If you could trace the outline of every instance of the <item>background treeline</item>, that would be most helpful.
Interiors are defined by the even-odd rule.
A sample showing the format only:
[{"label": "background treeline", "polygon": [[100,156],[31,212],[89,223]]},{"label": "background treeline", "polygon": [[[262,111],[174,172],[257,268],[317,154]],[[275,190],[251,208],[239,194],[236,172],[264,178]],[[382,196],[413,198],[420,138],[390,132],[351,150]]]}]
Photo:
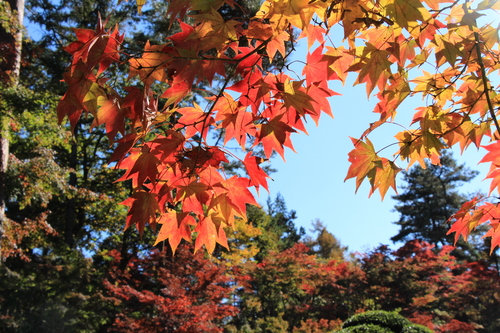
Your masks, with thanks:
[{"label": "background treeline", "polygon": [[[230,239],[231,253],[218,248],[214,256],[208,257],[201,251],[194,255],[191,244],[181,244],[174,257],[166,244],[152,248],[153,234],[147,230],[141,240],[134,229],[123,230],[126,208],[120,204],[131,191],[126,183],[112,183],[121,173],[107,165],[111,152],[104,130],[98,127],[90,131],[92,119],[81,120],[72,134],[67,127],[57,126],[56,105],[66,88],[61,80],[70,57],[62,48],[73,40],[73,27],[94,29],[98,13],[105,17],[110,13],[128,28],[133,41],[164,41],[169,22],[158,14],[163,2],[156,1],[142,14],[150,17],[147,25],[139,22],[133,2],[116,6],[108,1],[76,1],[28,0],[25,16],[30,23],[29,33],[24,31],[20,74],[14,85],[4,75],[0,84],[0,113],[3,129],[7,131],[10,155],[5,186],[6,221],[2,222],[0,284],[0,332],[330,332],[341,329],[342,323],[357,313],[372,310],[396,311],[414,323],[426,326],[438,332],[500,332],[500,282],[497,257],[488,253],[489,246],[479,238],[452,248],[453,239],[446,235],[445,221],[467,198],[456,191],[459,185],[472,179],[476,173],[456,163],[450,155],[443,158],[444,169],[415,167],[404,175],[404,190],[397,196],[400,232],[392,239],[401,246],[396,250],[381,246],[367,253],[352,255],[319,220],[312,223],[310,235],[295,226],[296,212],[287,208],[283,198],[278,196],[263,208],[249,207],[249,225],[239,221]],[[224,15],[236,17],[257,9],[259,1],[239,1],[241,8],[225,10]],[[3,35],[10,33],[9,1],[0,0]],[[5,66],[14,50],[1,46],[3,51],[0,64]],[[116,76],[108,79],[124,80],[122,68],[116,68]],[[126,52],[133,56],[137,43],[130,43]],[[238,172],[237,163],[231,169]]]}]

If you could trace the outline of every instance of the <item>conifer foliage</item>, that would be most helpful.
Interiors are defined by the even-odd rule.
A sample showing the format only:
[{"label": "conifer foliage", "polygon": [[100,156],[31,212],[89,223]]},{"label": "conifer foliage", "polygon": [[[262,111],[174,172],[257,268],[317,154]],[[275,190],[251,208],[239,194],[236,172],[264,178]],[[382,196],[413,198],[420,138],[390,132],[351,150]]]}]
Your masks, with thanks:
[{"label": "conifer foliage", "polygon": [[467,197],[458,192],[458,187],[474,178],[478,172],[470,170],[463,165],[458,165],[451,155],[447,153],[441,156],[441,167],[427,163],[425,169],[418,165],[403,173],[403,179],[405,183],[402,187],[404,192],[392,197],[398,202],[395,209],[400,215],[400,220],[394,223],[400,226],[400,232],[390,239],[395,241],[418,239],[424,240],[436,246],[441,246],[453,243],[451,236],[446,236],[448,228],[446,222],[450,216],[458,210],[463,203],[467,201]]},{"label": "conifer foliage", "polygon": [[[180,31],[170,35],[164,44],[145,44],[141,53],[133,54],[121,47],[125,36],[117,27],[106,27],[106,22],[99,21],[95,30],[75,29],[77,40],[65,48],[74,58],[64,77],[69,89],[58,106],[59,121],[67,117],[74,128],[82,115],[92,115],[94,126],[104,126],[110,141],[117,145],[111,161],[126,172],[119,180],[132,180],[133,194],[122,203],[129,207],[126,228],[135,225],[142,234],[145,225],[162,225],[156,242],[167,240],[175,251],[182,238],[189,241],[196,234],[195,251],[204,246],[211,253],[217,244],[228,247],[224,227],[233,226],[235,218],[246,219],[246,204],[257,204],[249,188],[268,189],[268,177],[261,163],[275,151],[284,158],[285,148],[293,149],[291,133],[305,132],[304,121],[309,118],[319,122],[321,113],[333,115],[328,98],[338,94],[327,87],[330,79],[345,82],[347,75],[354,75],[355,84],[365,84],[368,95],[375,94],[379,101],[373,111],[381,116],[359,138],[352,138],[354,148],[349,155],[350,166],[346,179],[355,178],[357,189],[365,179],[383,198],[390,187],[395,188],[395,178],[400,168],[395,162],[399,159],[425,166],[425,159],[438,166],[443,149],[457,145],[462,149],[490,140],[483,162],[491,163],[491,191],[498,190],[498,158],[500,125],[497,120],[498,104],[497,89],[489,79],[499,70],[498,30],[494,26],[477,24],[477,19],[490,11],[500,9],[500,3],[492,0],[477,1],[359,0],[265,0],[258,12],[230,18],[224,16],[225,9],[239,6],[234,0],[201,1],[173,0],[168,2],[166,14],[172,23],[178,20]],[[423,96],[425,103],[413,115],[412,126],[396,134],[397,146],[393,156],[383,157],[368,137],[374,130],[393,120],[402,101],[414,95]],[[483,203],[476,199],[469,202],[453,217],[456,221],[451,230],[465,237],[480,223],[489,222],[492,247],[500,245],[499,210],[496,203]],[[309,50],[302,78],[297,79],[272,65],[287,57],[287,45],[294,42],[297,35],[308,39]],[[261,146],[265,156],[259,156],[250,151],[244,156],[236,156],[224,146],[232,139],[243,148]],[[224,173],[224,164],[232,159],[239,159],[245,167],[247,178]],[[114,67],[125,65],[129,68],[128,82],[107,79]],[[187,99],[200,84],[204,83],[206,98],[202,104]],[[223,140],[213,141],[208,134],[213,128],[223,132]]]}]

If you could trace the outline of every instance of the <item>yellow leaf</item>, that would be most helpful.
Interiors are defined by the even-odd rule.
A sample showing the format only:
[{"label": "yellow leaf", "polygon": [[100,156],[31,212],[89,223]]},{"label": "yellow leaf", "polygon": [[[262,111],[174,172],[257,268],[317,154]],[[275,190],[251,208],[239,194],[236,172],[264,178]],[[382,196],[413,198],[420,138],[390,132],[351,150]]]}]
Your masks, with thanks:
[{"label": "yellow leaf", "polygon": [[372,169],[368,176],[370,180],[371,188],[369,195],[373,194],[376,189],[378,189],[380,193],[382,199],[384,199],[386,193],[390,186],[393,190],[397,192],[396,185],[396,175],[402,170],[396,164],[384,158],[380,161],[375,162],[376,167]]},{"label": "yellow leaf", "polygon": [[379,49],[369,43],[366,43],[366,47],[361,48],[362,53],[360,56],[360,61],[349,68],[348,71],[356,71],[360,68],[358,76],[355,82],[357,84],[365,82],[368,95],[369,95],[377,85],[380,90],[384,90],[388,79],[391,75],[391,71],[390,67],[392,64],[388,59],[390,53],[385,50]]},{"label": "yellow leaf", "polygon": [[423,6],[421,1],[417,0],[395,0],[387,2],[386,9],[388,18],[395,22],[395,23],[401,27],[408,28],[410,23],[419,21],[422,22],[427,20],[431,18],[431,15],[427,9]]},{"label": "yellow leaf", "polygon": [[229,42],[238,40],[235,26],[239,24],[237,21],[233,20],[225,21],[220,14],[213,7],[210,12],[193,16],[202,23],[197,26],[195,30],[188,39],[200,39],[201,43],[200,48],[207,50],[209,50],[213,48],[220,49]]},{"label": "yellow leaf", "polygon": [[397,154],[399,154],[402,160],[407,159],[409,160],[409,168],[413,163],[418,162],[422,168],[426,168],[425,159],[430,159],[431,163],[435,165],[440,164],[440,151],[445,148],[444,144],[432,133],[428,131],[418,130],[400,132],[394,137],[399,141],[400,149]]}]

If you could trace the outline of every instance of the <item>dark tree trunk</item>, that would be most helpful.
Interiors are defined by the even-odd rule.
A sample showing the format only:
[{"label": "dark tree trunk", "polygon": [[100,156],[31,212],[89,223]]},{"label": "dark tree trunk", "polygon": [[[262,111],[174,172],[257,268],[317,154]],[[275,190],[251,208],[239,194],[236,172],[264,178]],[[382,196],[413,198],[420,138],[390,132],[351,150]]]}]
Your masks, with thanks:
[{"label": "dark tree trunk", "polygon": [[[77,220],[77,212],[76,197],[74,194],[68,201],[66,207],[65,239],[66,244],[71,248],[75,247],[74,246],[74,233]],[[76,141],[78,137],[79,128],[77,124],[74,133],[74,140],[71,146],[71,153],[70,158],[69,165],[72,170],[69,176],[69,184],[71,188],[76,189],[77,187],[77,176],[76,172],[78,164],[78,145]]]},{"label": "dark tree trunk", "polygon": [[[0,50],[3,55],[3,60],[0,64],[1,79],[7,87],[16,87],[18,83],[21,60],[23,23],[24,13],[24,0],[7,0],[6,3],[10,7],[11,17],[11,25],[7,28],[0,26]],[[4,229],[7,218],[5,213],[6,203],[6,186],[5,186],[9,155],[9,114],[0,116],[0,260],[2,257],[1,241],[4,235]]]}]

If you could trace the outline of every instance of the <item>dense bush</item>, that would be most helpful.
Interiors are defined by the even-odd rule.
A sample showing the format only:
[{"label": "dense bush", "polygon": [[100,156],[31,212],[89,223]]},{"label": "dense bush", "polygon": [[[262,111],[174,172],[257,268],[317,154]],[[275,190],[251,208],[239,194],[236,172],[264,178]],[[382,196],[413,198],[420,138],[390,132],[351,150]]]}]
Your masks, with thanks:
[{"label": "dense bush", "polygon": [[433,331],[424,326],[414,324],[407,319],[395,312],[379,311],[370,311],[368,312],[360,313],[353,316],[346,320],[343,325],[343,329],[338,332],[343,333],[388,333],[432,333]]}]

